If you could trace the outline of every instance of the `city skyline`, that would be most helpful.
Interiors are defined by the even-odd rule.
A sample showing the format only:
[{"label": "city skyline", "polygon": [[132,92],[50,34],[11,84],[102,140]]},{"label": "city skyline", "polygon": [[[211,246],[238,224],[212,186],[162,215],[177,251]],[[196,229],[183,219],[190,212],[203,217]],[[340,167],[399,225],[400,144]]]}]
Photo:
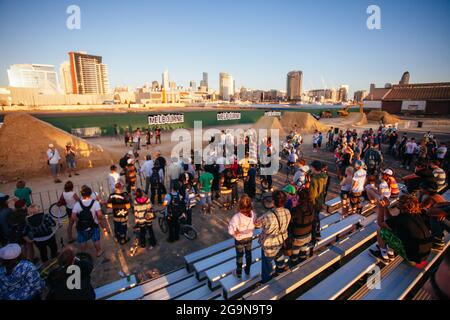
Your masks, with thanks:
[{"label": "city skyline", "polygon": [[[411,72],[411,82],[424,82],[447,81],[450,73],[449,38],[450,23],[446,17],[450,5],[448,1],[421,2],[401,1],[378,1],[382,14],[382,29],[370,31],[366,26],[368,1],[358,0],[347,3],[338,3],[323,1],[245,2],[232,2],[229,9],[225,4],[197,1],[187,3],[175,1],[175,5],[152,2],[133,1],[125,6],[114,2],[97,1],[93,2],[78,1],[81,11],[81,30],[68,30],[65,25],[67,17],[66,8],[72,3],[44,1],[37,3],[6,1],[0,2],[0,26],[4,31],[0,38],[6,45],[0,54],[0,85],[8,85],[6,70],[13,64],[49,64],[58,68],[71,51],[85,51],[102,57],[108,66],[110,87],[125,85],[136,87],[161,79],[161,71],[170,70],[170,79],[188,88],[190,81],[202,82],[202,71],[210,74],[209,87],[219,90],[219,73],[224,72],[232,74],[238,87],[285,90],[286,74],[292,70],[302,70],[304,74],[303,91],[322,88],[339,88],[342,83],[350,85],[350,92],[369,89],[370,82],[382,87],[386,82],[398,83],[400,75],[407,70]],[[120,25],[113,22],[120,17],[130,17],[132,21]],[[18,25],[11,22],[19,18],[24,22]],[[225,19],[227,27],[217,22]],[[241,10],[230,10],[237,4]],[[60,85],[62,80],[58,74]]]}]

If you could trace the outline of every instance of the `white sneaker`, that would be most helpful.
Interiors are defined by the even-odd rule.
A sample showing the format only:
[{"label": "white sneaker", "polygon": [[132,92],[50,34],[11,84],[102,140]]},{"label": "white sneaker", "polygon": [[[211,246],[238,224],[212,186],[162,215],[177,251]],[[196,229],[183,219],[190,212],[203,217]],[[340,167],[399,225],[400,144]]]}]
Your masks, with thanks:
[{"label": "white sneaker", "polygon": [[384,260],[390,260],[389,257],[388,253],[386,249],[381,248],[380,251],[381,255]]},{"label": "white sneaker", "polygon": [[390,260],[391,258],[391,260],[395,258],[395,254],[393,249],[391,249],[388,245],[387,247],[387,253]]}]

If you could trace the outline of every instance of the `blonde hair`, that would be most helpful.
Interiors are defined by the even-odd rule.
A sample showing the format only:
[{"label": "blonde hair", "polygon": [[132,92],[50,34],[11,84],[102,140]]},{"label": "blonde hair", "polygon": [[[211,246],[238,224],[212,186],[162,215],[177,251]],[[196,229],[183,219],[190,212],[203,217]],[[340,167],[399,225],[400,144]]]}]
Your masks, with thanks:
[{"label": "blonde hair", "polygon": [[345,171],[345,175],[353,175],[355,170],[354,169],[352,166],[348,166]]}]

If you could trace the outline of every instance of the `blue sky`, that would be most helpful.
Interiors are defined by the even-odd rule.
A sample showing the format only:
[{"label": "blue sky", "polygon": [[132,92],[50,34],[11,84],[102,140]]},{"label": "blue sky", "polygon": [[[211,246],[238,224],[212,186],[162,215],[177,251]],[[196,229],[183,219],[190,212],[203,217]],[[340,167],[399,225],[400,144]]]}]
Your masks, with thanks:
[{"label": "blue sky", "polygon": [[[304,88],[308,89],[337,86],[341,84],[350,84],[350,91],[368,88],[371,81],[381,86],[388,82],[398,82],[403,72],[409,69],[412,82],[450,81],[450,0],[419,1],[415,0],[290,0],[183,0],[157,1],[131,0],[127,1],[109,0],[42,0],[38,1],[0,0],[0,85],[7,85],[7,68],[13,63],[35,63],[52,64],[59,68],[59,64],[68,58],[68,51],[84,51],[102,56],[108,65],[111,85],[130,85],[134,87],[153,80],[161,81],[161,74],[167,67],[171,79],[182,85],[189,85],[190,80],[200,81],[203,71],[209,72],[210,86],[217,88],[219,71],[227,72],[234,76],[237,86],[265,89],[285,89],[286,75],[290,70],[302,70],[304,74]],[[81,7],[81,30],[67,30],[66,25],[66,9],[71,3]],[[371,31],[366,28],[367,7],[372,4],[380,5],[382,29]]]}]

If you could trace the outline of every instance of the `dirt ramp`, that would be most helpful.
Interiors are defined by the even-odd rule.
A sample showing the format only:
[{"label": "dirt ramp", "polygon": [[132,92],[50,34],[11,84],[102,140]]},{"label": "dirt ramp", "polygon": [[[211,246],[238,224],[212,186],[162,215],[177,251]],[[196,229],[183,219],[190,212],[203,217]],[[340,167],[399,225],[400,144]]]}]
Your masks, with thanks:
[{"label": "dirt ramp", "polygon": [[74,147],[76,152],[77,166],[80,169],[109,165],[113,163],[113,155],[100,146],[74,136],[64,131],[34,117],[30,115],[21,113],[7,114],[4,120],[4,124],[0,130],[0,176],[0,180],[4,181],[8,181],[20,178],[26,178],[45,175],[49,174],[46,152],[50,143],[54,144],[62,157],[62,161],[65,168],[65,145],[70,142]]},{"label": "dirt ramp", "polygon": [[356,122],[355,123],[356,126],[362,126],[368,124],[368,122],[367,115],[364,113],[358,113],[358,117]]},{"label": "dirt ramp", "polygon": [[[253,125],[252,128],[257,130],[260,129],[268,129],[268,130],[272,129],[279,130],[279,133],[280,137],[284,137],[286,134],[286,132],[283,127],[280,121],[277,117],[268,117],[264,116]],[[267,133],[270,134],[270,132]]]},{"label": "dirt ramp", "polygon": [[316,130],[323,132],[328,131],[329,127],[321,123],[314,118],[310,113],[306,112],[285,112],[282,117],[281,122],[282,127],[287,131],[290,131],[296,124],[302,133],[310,133]]},{"label": "dirt ramp", "polygon": [[379,122],[379,121],[383,120],[385,124],[391,124],[400,123],[401,119],[388,113],[389,112],[378,110],[373,110],[368,113],[367,118],[370,121],[375,121]]}]

